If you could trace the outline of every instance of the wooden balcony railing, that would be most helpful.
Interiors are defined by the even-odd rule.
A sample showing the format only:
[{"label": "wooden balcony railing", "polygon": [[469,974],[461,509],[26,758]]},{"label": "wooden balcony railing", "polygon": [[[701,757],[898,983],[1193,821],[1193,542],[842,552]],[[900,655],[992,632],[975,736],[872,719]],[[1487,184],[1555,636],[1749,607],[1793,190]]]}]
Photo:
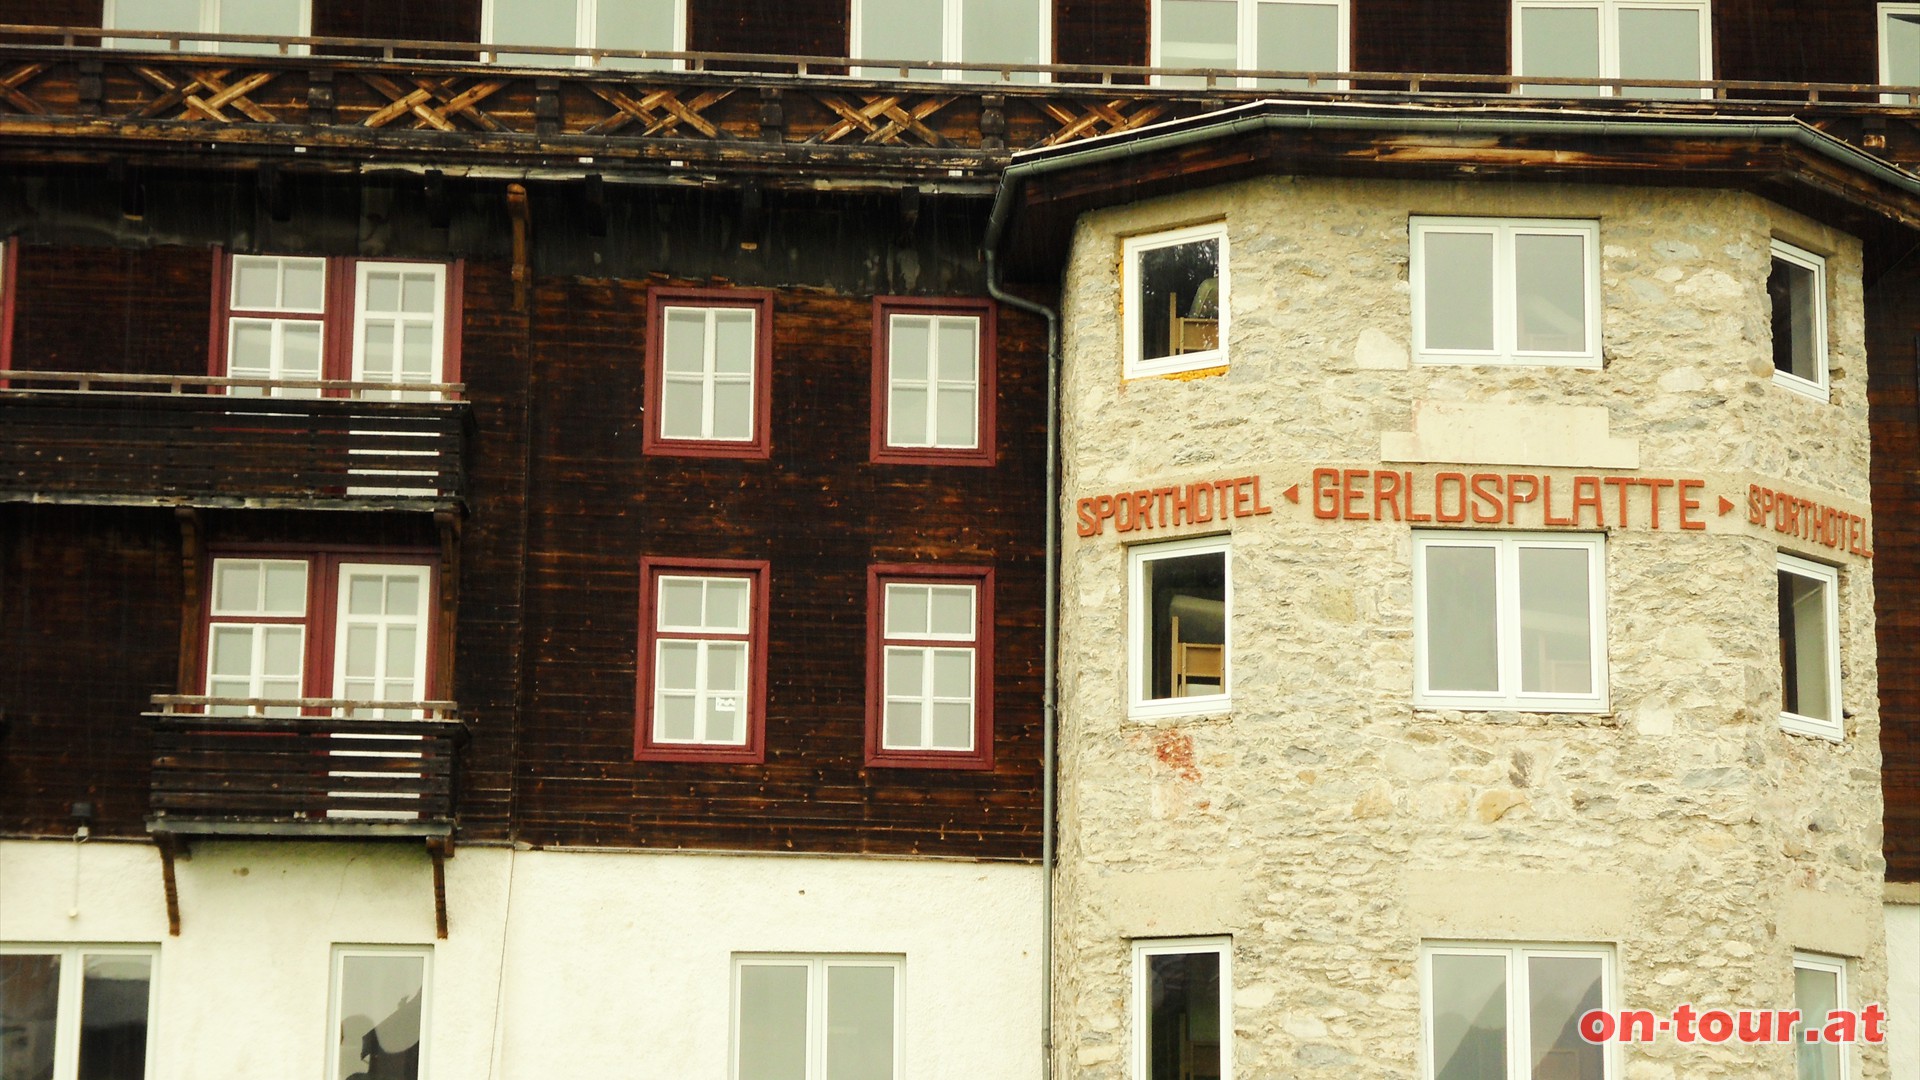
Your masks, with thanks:
[{"label": "wooden balcony railing", "polygon": [[[465,498],[465,444],[471,415],[456,385],[355,384],[332,382],[285,382],[199,377],[9,371],[0,379],[0,501],[217,507],[224,506],[443,510],[458,506]],[[259,397],[270,386],[277,392],[354,393],[362,397]],[[371,400],[372,396],[425,398],[430,400]]]}]

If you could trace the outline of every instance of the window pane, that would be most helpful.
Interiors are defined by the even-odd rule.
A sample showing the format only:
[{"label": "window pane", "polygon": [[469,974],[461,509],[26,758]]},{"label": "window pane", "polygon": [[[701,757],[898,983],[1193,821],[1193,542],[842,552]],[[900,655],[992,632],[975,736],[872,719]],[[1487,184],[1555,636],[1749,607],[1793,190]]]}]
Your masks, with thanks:
[{"label": "window pane", "polygon": [[383,581],[378,574],[355,574],[350,577],[348,585],[348,613],[356,615],[376,615],[382,613],[384,594]]},{"label": "window pane", "polygon": [[1435,1080],[1482,1080],[1506,1077],[1507,1039],[1507,1016],[1506,957],[1499,956],[1432,955],[1431,960],[1432,1000],[1430,1004]]},{"label": "window pane", "polygon": [[216,614],[235,613],[257,613],[260,609],[260,588],[261,563],[251,560],[217,560],[215,565],[213,610]]},{"label": "window pane", "polygon": [[385,676],[390,681],[387,699],[392,700],[406,700],[398,695],[393,681],[411,681],[418,656],[419,635],[413,627],[402,625],[389,627],[387,643]]},{"label": "window pane", "polygon": [[1141,359],[1150,360],[1218,347],[1219,289],[1219,242],[1213,238],[1147,249],[1137,253],[1139,291],[1136,316],[1140,325]]},{"label": "window pane", "polygon": [[747,382],[716,382],[713,388],[713,416],[711,437],[715,439],[746,440],[752,437],[753,413],[752,385]]},{"label": "window pane", "polygon": [[378,643],[377,631],[374,626],[360,625],[346,628],[343,645],[345,654],[342,663],[346,675],[351,678],[370,679],[375,675]]},{"label": "window pane", "polygon": [[[1237,5],[1228,0],[1165,0],[1161,6],[1161,32],[1159,66],[1169,68],[1200,68],[1237,69]],[[1205,86],[1205,78],[1198,76],[1172,76],[1162,78],[1163,86]]]},{"label": "window pane", "polygon": [[1147,610],[1151,636],[1149,643],[1151,659],[1144,674],[1143,696],[1150,700],[1225,693],[1226,573],[1225,552],[1210,552],[1187,556],[1156,559],[1144,563]]},{"label": "window pane", "polygon": [[737,1060],[739,1080],[807,1080],[807,996],[808,970],[805,966],[752,964],[740,966]]},{"label": "window pane", "polygon": [[1146,1029],[1146,1080],[1197,1080],[1222,1077],[1220,954],[1209,952],[1146,956],[1148,1016],[1143,1018]]},{"label": "window pane", "polygon": [[933,651],[934,670],[933,693],[936,697],[949,698],[972,699],[974,684],[973,651],[969,649],[941,649]]},{"label": "window pane", "polygon": [[396,574],[388,577],[386,592],[386,612],[391,615],[413,615],[418,614],[421,579],[410,574]]},{"label": "window pane", "polygon": [[273,352],[274,325],[271,321],[251,319],[235,319],[230,322],[231,332],[228,360],[228,374],[235,377],[271,378],[273,374],[272,356]]},{"label": "window pane", "polygon": [[391,321],[371,319],[365,323],[362,341],[362,377],[369,382],[397,382],[396,375],[393,333],[394,325]]},{"label": "window pane", "polygon": [[708,743],[725,744],[737,744],[741,742],[739,697],[731,695],[708,697],[706,724],[703,741]]},{"label": "window pane", "polygon": [[708,642],[707,647],[707,689],[711,692],[721,694],[739,694],[745,687],[745,671],[746,647],[744,643],[721,642]]},{"label": "window pane", "polygon": [[1772,262],[1768,285],[1771,308],[1774,364],[1776,369],[1817,383],[1821,378],[1816,347],[1817,304],[1816,299],[1817,277],[1813,269],[1776,257]]},{"label": "window pane", "polygon": [[888,420],[890,444],[900,446],[924,446],[930,444],[931,440],[928,430],[927,406],[929,391],[922,385],[913,387],[895,387],[890,395]]},{"label": "window pane", "polygon": [[[1521,50],[1524,69],[1520,74],[1595,78],[1600,75],[1599,8],[1552,8],[1530,7],[1521,9]],[[1603,91],[1599,87],[1555,86],[1522,86],[1522,93],[1541,93],[1556,96],[1598,96]]]},{"label": "window pane", "polygon": [[696,698],[690,695],[678,694],[663,694],[660,701],[655,737],[661,741],[690,742],[696,738]]},{"label": "window pane", "polygon": [[[600,48],[665,51],[681,49],[681,43],[676,40],[674,23],[675,0],[597,0],[594,44]],[[635,58],[612,58],[600,61],[603,66],[616,68],[663,70],[672,66],[669,60],[642,60]]]},{"label": "window pane", "polygon": [[[1701,13],[1695,10],[1673,10],[1623,8],[1618,11],[1620,77],[1674,80],[1697,80],[1703,77],[1700,67]],[[1670,98],[1696,98],[1701,95],[1698,89],[1667,87],[1626,87],[1623,92],[1632,96]]]},{"label": "window pane", "polygon": [[6,1077],[41,1078],[53,1076],[61,961],[60,955],[46,954],[0,954],[0,1041],[0,1064],[4,1064]]},{"label": "window pane", "polygon": [[933,633],[947,635],[972,636],[974,628],[974,589],[969,586],[940,586],[930,589],[932,605],[930,629]]},{"label": "window pane", "polygon": [[890,323],[890,342],[889,346],[890,374],[894,381],[924,382],[929,376],[929,359],[931,348],[931,318],[915,316],[893,316]]},{"label": "window pane", "polygon": [[[1324,72],[1338,70],[1338,7],[1330,4],[1260,3],[1257,8],[1257,27],[1255,67],[1268,70]],[[1260,80],[1260,86],[1303,87],[1309,85],[1306,80]],[[1320,88],[1333,89],[1332,84],[1323,83]]]},{"label": "window pane", "polygon": [[[219,33],[257,35],[283,38],[307,36],[309,28],[302,19],[300,0],[225,0],[219,7]],[[277,54],[279,50],[276,43],[223,43],[217,46],[220,52],[258,54]],[[129,0],[122,0],[121,6],[126,6]]]},{"label": "window pane", "polygon": [[676,309],[668,308],[665,315],[664,348],[663,362],[665,371],[693,373],[704,371],[706,313],[704,309]]},{"label": "window pane", "polygon": [[977,355],[980,337],[979,320],[971,318],[942,318],[938,324],[939,346],[939,366],[938,377],[943,380],[977,380]]},{"label": "window pane", "polygon": [[[944,17],[942,0],[860,0],[861,23],[860,40],[856,48],[858,57],[872,59],[934,61],[943,59],[943,39]],[[857,69],[857,73],[872,77],[899,77],[895,69]],[[911,73],[912,78],[940,78],[938,71],[917,70]]]},{"label": "window pane", "polygon": [[706,626],[715,630],[727,630],[744,633],[748,626],[748,605],[752,584],[744,578],[713,579],[707,583],[706,610]]},{"label": "window pane", "polygon": [[288,379],[318,380],[321,376],[321,324],[314,322],[283,322],[281,326],[283,357],[281,377]]},{"label": "window pane", "polygon": [[273,310],[280,306],[280,283],[279,260],[236,256],[233,263],[233,292],[230,303],[233,308],[247,310]]},{"label": "window pane", "polygon": [[367,1076],[407,1080],[418,1080],[425,971],[425,957],[401,955],[344,956],[341,960],[339,995],[340,1036],[337,1080]]},{"label": "window pane", "polygon": [[723,309],[715,311],[715,372],[730,374],[752,374],[755,351],[754,328],[754,311],[742,309]]},{"label": "window pane", "polygon": [[[1043,54],[1040,29],[1041,5],[1051,0],[963,0],[961,5],[962,37],[961,59],[994,62],[1036,64],[1049,62],[1052,57]],[[1037,73],[1014,73],[1013,82],[1035,82],[1039,77]],[[998,72],[968,72],[968,78],[998,79]]]},{"label": "window pane", "polygon": [[659,642],[655,675],[658,685],[668,690],[694,690],[698,688],[699,642],[667,640]]},{"label": "window pane", "polygon": [[704,625],[705,604],[704,593],[706,581],[697,578],[661,577],[659,581],[660,606],[657,625],[662,628],[670,627],[697,628]]},{"label": "window pane", "polygon": [[686,382],[669,378],[662,386],[662,436],[666,438],[701,438],[703,431],[703,383],[698,381]]},{"label": "window pane", "polygon": [[923,694],[925,649],[890,647],[886,651],[886,681],[885,690],[887,695],[897,697],[918,697]]},{"label": "window pane", "polygon": [[409,321],[402,326],[401,356],[401,373],[406,381],[419,382],[431,381],[434,337],[433,327],[428,323],[417,321]]},{"label": "window pane", "polygon": [[826,972],[827,991],[826,1080],[893,1080],[894,972],[892,968],[829,963]]},{"label": "window pane", "polygon": [[886,702],[883,738],[884,747],[891,749],[918,749],[924,747],[922,726],[925,709],[922,701],[895,701]]},{"label": "window pane", "polygon": [[317,312],[323,309],[324,298],[325,260],[314,258],[282,259],[282,303],[287,309]]},{"label": "window pane", "polygon": [[1833,971],[1795,966],[1795,1007],[1802,1013],[1802,1023],[1794,1026],[1793,1040],[1797,1048],[1798,1080],[1841,1080],[1841,1047],[1830,1043],[1808,1044],[1800,1033],[1808,1026],[1823,1026],[1830,1012],[1841,1007],[1838,974]]},{"label": "window pane", "polygon": [[931,586],[910,584],[889,584],[886,588],[885,630],[888,635],[922,635],[928,632],[931,622]]},{"label": "window pane", "polygon": [[1522,547],[1518,550],[1522,692],[1588,694],[1592,692],[1592,652],[1588,549]]},{"label": "window pane", "polygon": [[253,658],[252,650],[254,629],[250,627],[215,626],[212,630],[212,639],[210,653],[210,673],[215,676],[232,677],[246,677],[251,673]]},{"label": "window pane", "polygon": [[1431,545],[1425,548],[1426,624],[1423,629],[1427,646],[1428,688],[1435,691],[1498,691],[1495,566],[1497,554],[1493,548]]},{"label": "window pane", "polygon": [[978,413],[972,389],[948,389],[940,390],[937,401],[936,436],[932,441],[938,446],[950,448],[971,448],[977,445],[976,421]]},{"label": "window pane", "polygon": [[297,680],[301,673],[304,657],[303,641],[305,628],[298,626],[271,626],[261,628],[263,657],[262,672],[264,676],[282,679]]},{"label": "window pane", "polygon": [[1524,352],[1584,352],[1587,347],[1586,316],[1586,242],[1583,236],[1520,234],[1514,236],[1515,253],[1517,349]]},{"label": "window pane", "polygon": [[82,986],[81,1027],[77,1080],[141,1080],[146,1074],[145,1062],[152,958],[145,955],[96,954],[85,956]]},{"label": "window pane", "polygon": [[[1889,14],[1884,22],[1887,69],[1884,75],[1886,82],[1893,85],[1920,85],[1920,15],[1899,15]],[[1901,101],[1911,101],[1911,95],[1897,95]]]},{"label": "window pane", "polygon": [[1425,349],[1491,352],[1494,348],[1493,287],[1493,235],[1485,233],[1455,233],[1429,230],[1423,233],[1423,279],[1420,284],[1423,298]]},{"label": "window pane", "polygon": [[[123,0],[114,7],[113,28],[140,30],[168,30],[192,32],[200,29],[200,0]],[[149,40],[123,42],[126,47],[146,49],[165,49],[165,42]]]},{"label": "window pane", "polygon": [[[492,0],[492,30],[489,42],[508,45],[571,47],[576,45],[577,24],[575,6],[570,3],[555,3],[550,0]],[[502,63],[551,66],[572,64],[572,58],[556,54],[537,54],[502,52],[497,59]]]},{"label": "window pane", "polygon": [[264,611],[269,614],[295,616],[304,614],[306,605],[306,586],[307,568],[304,562],[270,562],[264,564],[265,592],[266,601]]},{"label": "window pane", "polygon": [[1536,1080],[1604,1080],[1605,1046],[1588,1042],[1580,1036],[1577,1025],[1582,1014],[1602,1006],[1603,961],[1598,957],[1558,957],[1528,956],[1529,1018],[1532,1056],[1531,1075]]},{"label": "window pane", "polygon": [[933,705],[932,729],[929,736],[928,745],[932,749],[963,751],[973,750],[973,713],[970,703],[938,702]]},{"label": "window pane", "polygon": [[1781,637],[1784,683],[1783,707],[1786,711],[1815,719],[1832,721],[1829,658],[1829,633],[1824,582],[1812,577],[1779,571]]}]

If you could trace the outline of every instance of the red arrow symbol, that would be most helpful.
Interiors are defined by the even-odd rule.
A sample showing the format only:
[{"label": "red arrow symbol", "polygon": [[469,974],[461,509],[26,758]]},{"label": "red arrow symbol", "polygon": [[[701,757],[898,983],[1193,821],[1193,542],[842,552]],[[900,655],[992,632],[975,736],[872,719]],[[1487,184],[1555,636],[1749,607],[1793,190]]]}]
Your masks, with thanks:
[{"label": "red arrow symbol", "polygon": [[1723,496],[1719,496],[1719,513],[1722,517],[1733,510],[1736,504],[1731,500]]},{"label": "red arrow symbol", "polygon": [[1299,500],[1299,485],[1296,484],[1283,491],[1283,496],[1290,502],[1297,504]]}]

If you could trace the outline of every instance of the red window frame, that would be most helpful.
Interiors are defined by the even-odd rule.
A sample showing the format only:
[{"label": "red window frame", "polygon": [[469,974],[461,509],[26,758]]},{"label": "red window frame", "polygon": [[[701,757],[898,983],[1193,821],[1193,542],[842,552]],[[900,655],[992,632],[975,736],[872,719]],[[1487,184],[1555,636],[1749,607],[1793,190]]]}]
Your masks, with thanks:
[{"label": "red window frame", "polygon": [[[994,573],[989,565],[876,564],[869,567],[865,764],[870,767],[988,770],[993,768],[994,612]],[[928,639],[889,639],[885,633],[886,585],[891,584],[967,584],[975,587],[974,748],[968,751],[923,749],[919,750],[885,749],[882,738],[885,702],[884,648],[895,641],[922,644]]]},{"label": "red window frame", "polygon": [[[997,305],[989,300],[966,298],[930,298],[882,296],[873,301],[873,332],[872,415],[870,457],[874,463],[974,466],[993,466],[996,461],[997,403]],[[888,443],[891,349],[891,315],[976,316],[980,321],[980,341],[978,354],[977,445],[972,448],[900,447]]]},{"label": "red window frame", "polygon": [[[769,290],[655,287],[648,289],[642,425],[642,453],[649,455],[713,457],[752,460],[770,460],[773,293]],[[753,438],[744,441],[663,437],[660,433],[664,347],[665,308],[676,307],[752,309],[755,313],[755,354],[753,366]]]},{"label": "red window frame", "polygon": [[[446,260],[303,255],[284,252],[237,252],[217,248],[214,254],[212,315],[210,320],[208,374],[217,378],[227,375],[229,320],[235,317],[321,322],[322,326],[322,380],[350,381],[352,377],[358,268],[361,263],[437,266],[445,267],[444,319],[440,383],[461,382],[461,326],[463,321],[464,260]],[[326,265],[322,314],[317,315],[237,309],[231,306],[233,260],[236,255],[287,258],[324,258]],[[322,396],[347,397],[349,390],[325,390]]]},{"label": "red window frame", "polygon": [[[417,549],[401,548],[283,545],[247,545],[210,548],[206,556],[197,615],[200,629],[191,659],[192,693],[207,694],[209,648],[213,627],[223,621],[304,626],[306,644],[301,673],[301,697],[324,698],[334,697],[333,678],[337,641],[339,567],[346,563],[424,566],[427,570],[425,626],[427,642],[421,700],[439,700],[443,691],[439,677],[444,635],[439,601],[440,565],[434,554]],[[306,615],[299,619],[275,615],[216,620],[212,612],[216,563],[222,560],[260,560],[303,561],[308,564]]]},{"label": "red window frame", "polygon": [[[770,609],[770,563],[764,560],[737,560],[643,556],[640,563],[641,588],[636,666],[635,730],[635,761],[757,763],[764,759],[767,677],[768,618]],[[661,742],[653,739],[653,668],[658,634],[655,618],[659,578],[667,575],[745,579],[749,582],[747,656],[746,737],[742,745],[707,745]],[[737,640],[731,635],[712,635],[714,640]],[[673,637],[699,637],[694,634],[675,633]]]}]

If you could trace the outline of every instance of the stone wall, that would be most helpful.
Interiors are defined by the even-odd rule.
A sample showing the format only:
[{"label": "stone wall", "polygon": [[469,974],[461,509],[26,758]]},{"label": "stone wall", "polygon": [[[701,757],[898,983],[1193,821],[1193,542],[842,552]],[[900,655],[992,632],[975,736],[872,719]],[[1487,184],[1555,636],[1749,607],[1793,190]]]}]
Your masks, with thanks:
[{"label": "stone wall", "polygon": [[[1231,934],[1236,1077],[1420,1076],[1420,944],[1466,940],[1612,944],[1617,1005],[1668,1014],[1676,1005],[1791,1008],[1796,949],[1849,957],[1850,1005],[1879,1000],[1886,989],[1871,560],[1747,520],[1754,485],[1867,517],[1869,449],[1858,242],[1750,195],[1700,190],[1267,178],[1087,215],[1080,223],[1064,285],[1062,703],[1056,1043],[1063,1077],[1130,1076],[1131,939]],[[1653,492],[1626,481],[1604,490],[1608,709],[1566,716],[1415,708],[1411,523],[1325,518],[1327,477],[1314,469],[1397,471],[1428,493],[1442,472],[1522,472],[1551,478],[1559,505],[1520,507],[1512,528],[1543,529],[1581,475],[1688,480],[1699,503],[1681,529],[1674,501],[1657,529],[1640,501],[1621,523],[1613,494]],[[1411,361],[1408,214],[1598,219],[1604,367],[1429,366]],[[1205,715],[1130,721],[1127,700],[1127,544],[1231,533],[1231,709]],[[1119,266],[1122,237],[1224,218],[1230,242],[1230,364],[1222,373],[1122,380]],[[1839,743],[1782,732],[1775,566],[1777,550],[1839,566],[1845,739]],[[1773,385],[1767,289],[1770,236],[1826,255],[1831,402]],[[1258,475],[1269,514],[1082,537],[1074,510],[1081,498]],[[1786,1047],[1661,1042],[1621,1049],[1614,1077],[1632,1079],[1793,1077]],[[1859,1051],[1857,1077],[1887,1077],[1884,1050]]]}]

